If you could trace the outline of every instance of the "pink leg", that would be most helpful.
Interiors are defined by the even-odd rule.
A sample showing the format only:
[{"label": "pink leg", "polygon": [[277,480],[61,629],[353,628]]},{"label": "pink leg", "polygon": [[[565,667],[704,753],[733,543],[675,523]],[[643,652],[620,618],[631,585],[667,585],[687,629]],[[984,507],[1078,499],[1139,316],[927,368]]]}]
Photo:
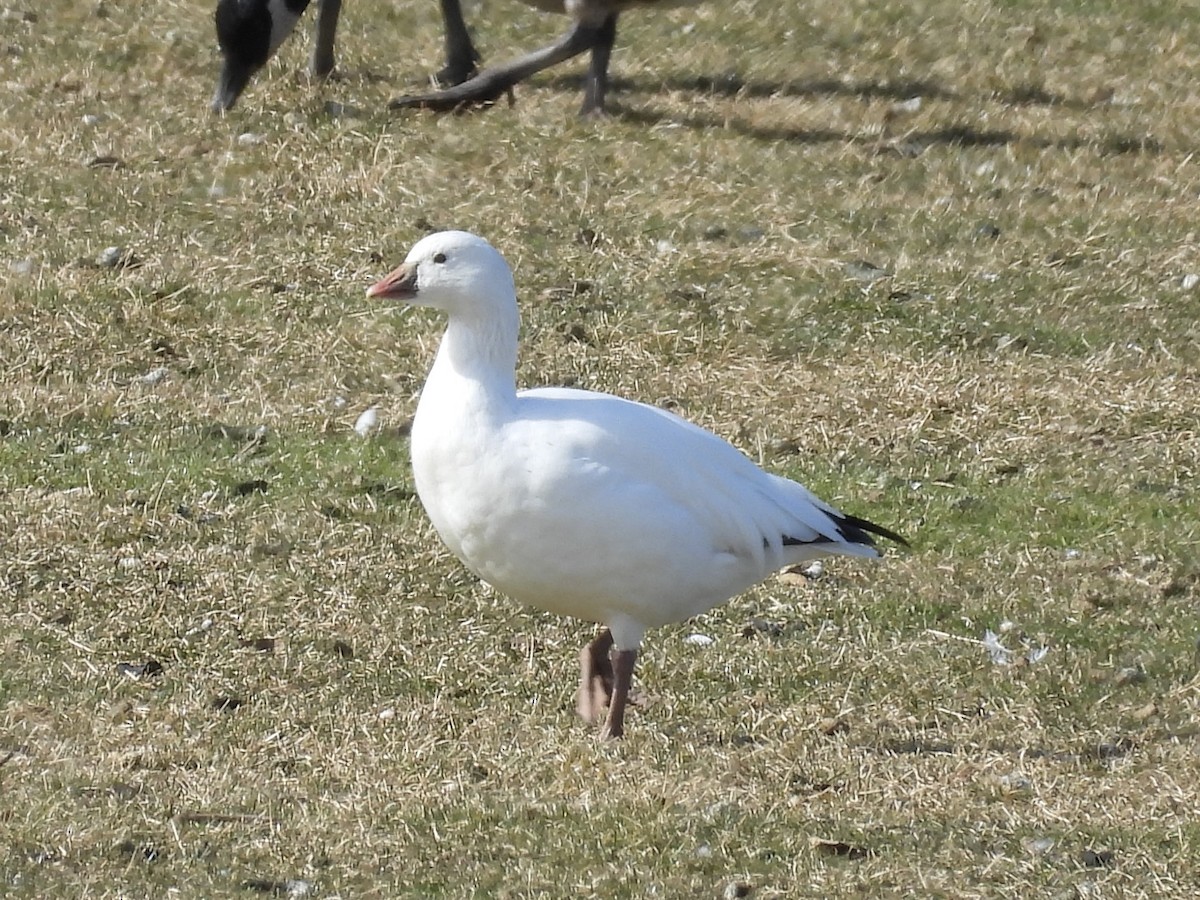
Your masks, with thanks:
[{"label": "pink leg", "polygon": [[577,714],[591,725],[600,721],[603,709],[610,701],[613,695],[614,675],[610,654],[614,642],[611,633],[606,627],[598,636],[580,651],[580,664],[581,674],[577,702]]},{"label": "pink leg", "polygon": [[618,738],[624,735],[624,713],[629,697],[629,693],[638,650],[616,650],[612,653],[613,677],[612,695],[606,723],[602,732],[603,737]]}]

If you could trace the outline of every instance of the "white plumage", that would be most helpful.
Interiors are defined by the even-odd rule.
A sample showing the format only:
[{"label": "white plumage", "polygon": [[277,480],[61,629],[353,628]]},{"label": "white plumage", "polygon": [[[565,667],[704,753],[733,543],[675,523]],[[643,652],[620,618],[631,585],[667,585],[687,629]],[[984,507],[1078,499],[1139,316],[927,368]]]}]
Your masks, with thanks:
[{"label": "white plumage", "polygon": [[703,613],[785,566],[829,554],[877,557],[871,533],[903,542],[894,532],[837,511],[799,484],[765,472],[724,440],[663,410],[608,394],[560,388],[515,391],[518,314],[511,271],[500,254],[483,239],[464,232],[443,232],[421,240],[402,265],[367,291],[370,296],[392,298],[444,310],[450,320],[421,396],[412,430],[412,460],[418,494],[442,540],[474,573],[514,599],[556,613],[603,623],[608,629],[583,652],[579,711],[592,720],[609,700],[607,733],[621,735],[625,702],[636,653],[647,629]]}]

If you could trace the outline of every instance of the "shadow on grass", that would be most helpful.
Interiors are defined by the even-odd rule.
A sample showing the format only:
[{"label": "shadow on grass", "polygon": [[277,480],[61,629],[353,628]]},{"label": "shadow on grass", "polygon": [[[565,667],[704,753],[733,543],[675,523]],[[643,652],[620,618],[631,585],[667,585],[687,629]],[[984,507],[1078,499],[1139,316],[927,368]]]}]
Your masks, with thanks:
[{"label": "shadow on grass", "polygon": [[[754,125],[721,115],[660,113],[645,109],[627,109],[610,105],[611,114],[624,120],[646,125],[675,124],[697,129],[726,128],[752,139],[810,144],[837,142],[878,146],[883,151],[914,157],[930,146],[999,147],[1019,143],[1035,149],[1076,150],[1091,147],[1111,155],[1164,153],[1168,149],[1157,139],[1145,134],[1114,134],[1103,139],[1076,137],[1048,138],[1005,129],[980,129],[970,125],[955,125],[923,131],[907,132],[902,142],[833,130]],[[918,97],[932,99],[962,99],[958,93],[927,79],[849,82],[833,79],[777,81],[745,81],[735,74],[718,75],[672,76],[641,83],[625,78],[613,78],[609,85],[614,93],[651,95],[672,92],[747,98],[840,96],[901,101]],[[1097,104],[1056,94],[1034,85],[1020,85],[993,93],[989,100],[1018,106],[1033,105],[1058,107],[1082,112],[1094,108]],[[538,79],[540,84],[562,91],[579,91],[581,77],[564,74]]]},{"label": "shadow on grass", "polygon": [[[919,96],[932,99],[955,99],[958,95],[932,81],[924,79],[902,79],[887,82],[871,81],[854,82],[828,78],[824,79],[773,81],[747,81],[737,74],[730,72],[716,75],[668,75],[641,83],[625,77],[611,77],[609,83],[610,91],[628,94],[656,94],[666,92],[690,93],[730,97],[738,96],[759,99],[775,97],[805,97],[842,96],[904,100]],[[578,91],[583,85],[582,75],[564,73],[537,77],[539,83],[557,90]]]},{"label": "shadow on grass", "polygon": [[[807,98],[828,97],[848,97],[902,101],[918,97],[943,100],[966,99],[958,92],[931,79],[859,80],[825,78],[755,81],[747,81],[734,71],[716,75],[675,74],[649,80],[641,84],[630,78],[612,77],[609,83],[610,90],[625,93],[660,93],[665,91],[733,97],[740,96],[758,99],[777,97]],[[986,99],[1015,106],[1048,106],[1083,111],[1095,106],[1093,102],[1052,92],[1035,83],[1023,83],[993,91]],[[584,82],[581,75],[563,73],[538,78],[540,82],[555,89],[567,91],[579,90]]]},{"label": "shadow on grass", "polygon": [[1080,137],[1050,138],[1004,129],[980,129],[970,125],[954,125],[928,130],[907,132],[902,138],[893,139],[880,135],[867,135],[824,129],[809,129],[784,126],[763,126],[720,115],[661,113],[643,109],[635,110],[616,108],[612,113],[624,120],[647,125],[674,124],[696,129],[726,129],[753,139],[808,144],[837,142],[853,145],[874,146],[880,154],[893,154],[911,158],[934,146],[973,147],[1000,147],[1019,143],[1034,149],[1077,150],[1091,147],[1109,155],[1140,154],[1161,154],[1168,150],[1159,140],[1148,136],[1115,135],[1102,139]]}]

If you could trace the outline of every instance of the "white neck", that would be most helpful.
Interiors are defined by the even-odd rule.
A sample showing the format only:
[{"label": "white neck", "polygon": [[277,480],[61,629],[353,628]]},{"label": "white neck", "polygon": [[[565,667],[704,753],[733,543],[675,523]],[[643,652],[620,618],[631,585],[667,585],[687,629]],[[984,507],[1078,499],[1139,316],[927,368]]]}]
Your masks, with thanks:
[{"label": "white neck", "polygon": [[452,315],[422,393],[421,405],[435,405],[445,411],[445,404],[475,406],[478,412],[491,411],[492,415],[506,412],[515,400],[515,372],[519,323],[515,301],[507,308],[489,307],[485,316],[460,313]]}]

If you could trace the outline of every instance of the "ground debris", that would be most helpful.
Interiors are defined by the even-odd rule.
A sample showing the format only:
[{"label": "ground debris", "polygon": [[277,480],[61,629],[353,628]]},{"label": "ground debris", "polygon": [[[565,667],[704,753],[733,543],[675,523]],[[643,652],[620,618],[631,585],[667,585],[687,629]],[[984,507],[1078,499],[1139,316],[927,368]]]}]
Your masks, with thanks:
[{"label": "ground debris", "polygon": [[278,880],[255,878],[245,880],[241,883],[244,888],[262,893],[267,893],[294,898],[305,897],[313,891],[314,886],[311,882],[301,879],[290,879]]},{"label": "ground debris", "polygon": [[287,558],[294,548],[293,542],[286,539],[271,541],[264,541],[254,544],[250,549],[251,558],[259,561],[271,558]]},{"label": "ground debris", "polygon": [[236,494],[243,497],[256,493],[266,493],[270,484],[265,479],[252,479],[240,482],[233,488]]},{"label": "ground debris", "polygon": [[1022,634],[1014,632],[1011,622],[1002,622],[999,628],[1000,632],[1014,634],[1016,638],[1023,646],[1018,650],[1010,649],[1001,642],[1000,635],[987,628],[981,643],[997,666],[1021,666],[1030,665],[1040,662],[1050,650],[1047,646],[1034,644]]},{"label": "ground debris", "polygon": [[161,852],[152,840],[142,839],[125,839],[116,844],[113,848],[114,856],[132,861],[155,862],[160,858]]},{"label": "ground debris", "polygon": [[357,418],[353,426],[353,430],[361,437],[367,437],[377,428],[379,419],[378,415],[379,405],[376,404],[369,407],[362,412]]},{"label": "ground debris", "polygon": [[840,733],[848,732],[850,727],[848,723],[845,719],[838,717],[825,717],[817,722],[817,729],[822,735],[830,736]]},{"label": "ground debris", "polygon": [[202,436],[208,439],[230,441],[236,443],[260,443],[267,439],[269,431],[266,425],[246,426],[223,423],[214,423],[203,427]]},{"label": "ground debris", "polygon": [[1010,795],[1026,794],[1032,790],[1033,786],[1031,779],[1020,773],[1015,772],[1003,774],[998,777],[998,783],[1003,792]]},{"label": "ground debris", "polygon": [[1129,736],[1121,736],[1112,740],[1100,742],[1090,747],[1087,755],[1098,761],[1104,762],[1124,758],[1137,749],[1139,743]]},{"label": "ground debris", "polygon": [[170,374],[170,369],[165,366],[158,366],[137,377],[135,381],[141,384],[150,385],[154,385],[159,383],[166,379]]},{"label": "ground debris", "polygon": [[1139,666],[1127,666],[1121,668],[1115,675],[1112,682],[1118,687],[1142,684],[1148,679],[1143,669]]},{"label": "ground debris", "polygon": [[565,300],[581,296],[592,291],[594,286],[593,282],[585,280],[575,280],[568,285],[551,287],[544,290],[537,296],[539,300],[550,302]]},{"label": "ground debris", "polygon": [[324,111],[333,119],[350,118],[363,118],[363,113],[361,109],[353,105],[330,100],[326,102],[324,106]]},{"label": "ground debris", "polygon": [[105,248],[96,255],[94,262],[95,267],[119,270],[122,269],[135,268],[141,265],[141,260],[128,248],[114,245]]},{"label": "ground debris", "polygon": [[1055,843],[1054,839],[1047,837],[1039,837],[1030,839],[1025,842],[1026,849],[1031,853],[1039,855],[1047,853],[1054,847]]},{"label": "ground debris", "polygon": [[1096,851],[1092,849],[1088,848],[1082,851],[1081,856],[1081,861],[1085,867],[1094,868],[1106,868],[1112,865],[1115,860],[1115,852],[1111,850]]},{"label": "ground debris", "polygon": [[820,855],[843,857],[849,859],[863,859],[871,855],[871,851],[866,848],[843,841],[809,836],[809,846]]},{"label": "ground debris", "polygon": [[846,275],[855,280],[867,283],[871,283],[891,276],[892,272],[867,260],[861,259],[857,259],[847,262],[843,267]]},{"label": "ground debris", "polygon": [[144,663],[119,663],[116,667],[118,672],[136,680],[161,675],[165,669],[159,661],[149,657]]},{"label": "ground debris", "polygon": [[883,740],[878,748],[884,753],[903,756],[910,755],[946,755],[954,753],[955,749],[954,745],[945,741],[935,741],[911,737],[896,737]]},{"label": "ground debris", "polygon": [[766,620],[759,618],[753,618],[741,629],[741,636],[744,638],[750,638],[760,635],[773,638],[781,637],[784,632],[784,626],[779,623]]},{"label": "ground debris", "polygon": [[1140,707],[1132,713],[1133,718],[1138,721],[1143,722],[1158,715],[1160,711],[1157,703],[1152,701]]},{"label": "ground debris", "polygon": [[407,487],[380,482],[362,482],[358,487],[364,492],[370,496],[379,500],[391,501],[398,500],[409,500],[416,496],[415,491]]},{"label": "ground debris", "polygon": [[67,626],[73,623],[75,619],[75,614],[72,609],[65,607],[59,607],[52,612],[43,619],[44,623],[62,626]]},{"label": "ground debris", "polygon": [[780,581],[786,584],[802,584],[819,579],[824,575],[824,567],[820,559],[787,567],[776,576]]},{"label": "ground debris", "polygon": [[1001,229],[994,223],[990,221],[986,221],[981,223],[975,228],[974,233],[976,237],[992,240],[997,239],[1001,234]]}]

